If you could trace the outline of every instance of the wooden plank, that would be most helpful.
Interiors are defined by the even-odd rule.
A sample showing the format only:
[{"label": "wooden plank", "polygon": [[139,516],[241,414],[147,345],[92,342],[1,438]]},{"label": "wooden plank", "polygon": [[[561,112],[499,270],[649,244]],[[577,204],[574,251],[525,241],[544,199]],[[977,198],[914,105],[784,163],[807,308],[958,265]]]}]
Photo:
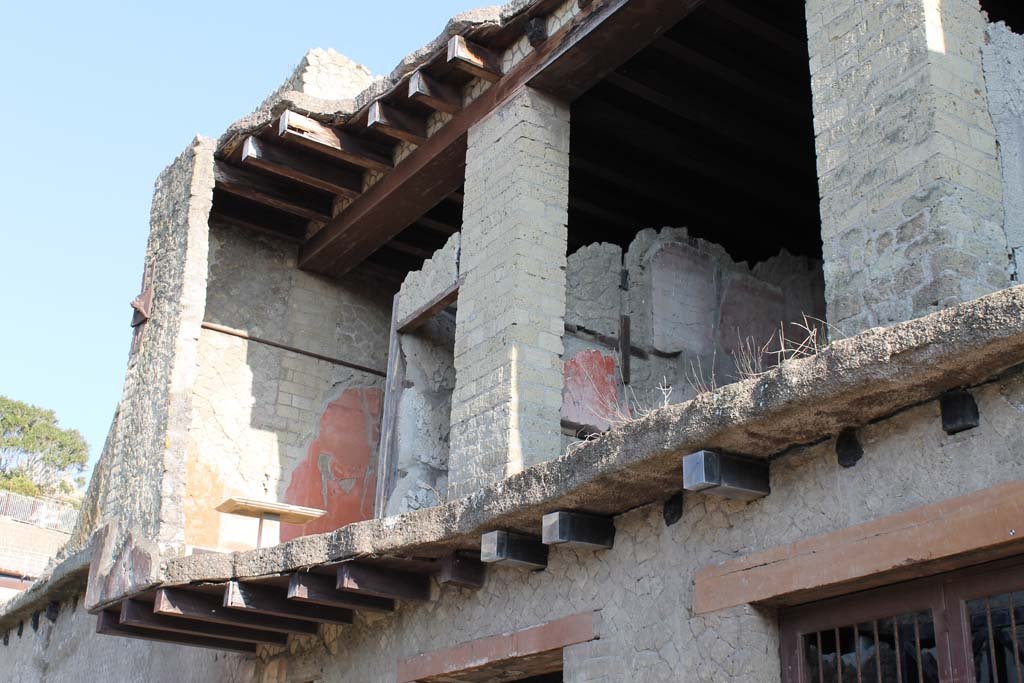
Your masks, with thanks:
[{"label": "wooden plank", "polygon": [[269,143],[250,136],[244,140],[241,151],[241,163],[245,166],[258,169],[317,189],[351,198],[361,193],[363,184],[363,172],[344,168],[327,162],[312,155]]},{"label": "wooden plank", "polygon": [[383,172],[390,171],[394,165],[390,154],[366,141],[360,139],[348,132],[327,126],[307,116],[288,110],[283,113],[278,122],[277,133],[280,138],[289,142],[367,169]]},{"label": "wooden plank", "polygon": [[354,614],[351,610],[287,600],[280,589],[231,581],[227,585],[223,601],[225,607],[235,610],[244,610],[256,614],[322,623],[345,625],[352,623]]},{"label": "wooden plank", "polygon": [[219,512],[230,514],[259,518],[267,514],[276,515],[281,522],[290,524],[303,525],[319,518],[326,514],[325,510],[312,508],[273,501],[262,500],[236,496],[229,498],[215,508]]},{"label": "wooden plank", "polygon": [[119,619],[120,623],[136,627],[172,633],[220,638],[226,640],[256,643],[265,643],[283,645],[287,643],[287,634],[258,629],[227,626],[189,619],[162,615],[153,613],[153,604],[134,599],[122,600]]},{"label": "wooden plank", "polygon": [[310,220],[325,222],[331,219],[331,197],[317,191],[289,187],[279,182],[244,169],[233,166],[219,159],[214,165],[215,188]]},{"label": "wooden plank", "polygon": [[626,315],[620,315],[620,320],[618,346],[621,376],[623,383],[627,385],[631,383],[631,323],[630,316]]},{"label": "wooden plank", "polygon": [[426,575],[356,562],[346,562],[338,566],[336,586],[337,589],[361,595],[413,602],[427,602],[431,600],[430,578]]},{"label": "wooden plank", "polygon": [[447,63],[457,69],[476,77],[492,82],[500,80],[502,76],[501,61],[498,56],[482,46],[467,40],[464,36],[456,35],[449,40],[447,47]]},{"label": "wooden plank", "polygon": [[407,333],[413,331],[455,302],[457,301],[458,293],[462,280],[457,280],[435,298],[409,314],[398,323],[398,333]]},{"label": "wooden plank", "polygon": [[255,652],[257,647],[255,643],[244,642],[201,636],[164,632],[130,626],[120,623],[118,611],[106,610],[98,613],[96,632],[100,634],[124,637],[149,641],[198,647],[210,649],[240,652]]},{"label": "wooden plank", "polygon": [[385,516],[387,499],[392,492],[397,469],[397,428],[398,408],[404,387],[405,373],[405,359],[401,347],[401,341],[398,329],[399,294],[393,297],[389,340],[388,361],[385,384],[385,390],[381,426],[381,434],[378,450],[378,473],[375,503],[375,517],[380,518]]},{"label": "wooden plank", "polygon": [[421,70],[417,70],[410,77],[408,85],[408,95],[409,99],[419,102],[435,110],[451,114],[458,113],[462,108],[462,96],[460,91],[456,88],[432,78]]},{"label": "wooden plank", "polygon": [[370,104],[367,115],[367,127],[397,140],[422,145],[427,139],[428,135],[425,121],[411,114],[399,110],[378,100]]},{"label": "wooden plank", "polygon": [[348,609],[378,612],[392,612],[396,603],[391,599],[339,591],[336,587],[336,577],[319,574],[300,572],[292,575],[289,583],[287,595],[288,599],[300,602],[317,604]]},{"label": "wooden plank", "polygon": [[318,630],[317,625],[306,621],[280,617],[270,618],[263,615],[232,610],[224,606],[224,600],[220,595],[194,592],[182,589],[164,588],[157,591],[152,610],[155,614],[192,619],[200,621],[231,626],[238,626],[284,633],[316,634]]},{"label": "wooden plank", "polygon": [[568,100],[574,99],[698,6],[704,0],[682,0],[673,4],[658,0],[611,0],[589,5],[460,112],[396,167],[308,240],[300,252],[299,265],[303,269],[333,276],[343,275],[463,185],[467,133],[469,128],[519,92],[527,84]]}]

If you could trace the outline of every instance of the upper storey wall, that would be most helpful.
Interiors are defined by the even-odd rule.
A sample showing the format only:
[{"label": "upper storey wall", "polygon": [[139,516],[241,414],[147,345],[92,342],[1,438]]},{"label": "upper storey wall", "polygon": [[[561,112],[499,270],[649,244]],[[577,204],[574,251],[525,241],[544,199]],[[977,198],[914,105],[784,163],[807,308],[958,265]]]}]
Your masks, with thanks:
[{"label": "upper storey wall", "polygon": [[976,0],[809,0],[806,5],[817,146],[828,321],[846,334],[907,319],[1008,286],[1010,277],[1007,240],[1003,229],[1003,187],[994,127],[989,114],[981,58],[986,23]]},{"label": "upper storey wall", "polygon": [[390,297],[357,275],[338,282],[297,270],[294,245],[215,223],[210,230],[209,284],[204,321],[296,349],[287,350],[213,329],[203,329],[199,341],[199,365],[189,434],[185,532],[187,546],[229,549],[252,548],[257,538],[257,520],[218,513],[215,508],[227,498],[237,496],[289,503],[327,510],[326,516],[301,528],[283,524],[282,538],[329,530],[372,516],[376,453],[383,382],[382,377],[310,356],[309,352],[382,371],[386,364]]}]

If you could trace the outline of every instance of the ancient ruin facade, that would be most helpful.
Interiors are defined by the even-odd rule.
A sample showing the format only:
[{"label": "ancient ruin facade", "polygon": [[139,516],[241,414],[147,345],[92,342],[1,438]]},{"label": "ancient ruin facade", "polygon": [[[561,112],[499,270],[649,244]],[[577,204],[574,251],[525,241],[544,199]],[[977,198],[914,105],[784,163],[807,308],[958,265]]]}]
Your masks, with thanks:
[{"label": "ancient ruin facade", "polygon": [[0,609],[0,674],[13,680],[255,681],[263,683],[461,681],[1021,681],[1024,675],[1024,289],[1018,286],[1024,236],[1024,12],[1008,0],[526,0],[456,16],[438,37],[382,78],[331,49],[310,51],[283,86],[218,139],[196,138],[158,178],[123,395],[71,541],[42,578]]}]

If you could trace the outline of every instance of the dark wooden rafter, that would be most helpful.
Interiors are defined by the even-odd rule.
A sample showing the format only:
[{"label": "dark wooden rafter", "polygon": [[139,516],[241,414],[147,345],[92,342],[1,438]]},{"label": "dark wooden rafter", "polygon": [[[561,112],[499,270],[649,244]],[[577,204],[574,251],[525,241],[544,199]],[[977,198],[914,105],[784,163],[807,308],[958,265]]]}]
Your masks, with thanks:
[{"label": "dark wooden rafter", "polygon": [[305,242],[308,220],[264,205],[257,204],[240,197],[218,190],[214,194],[209,224],[221,223],[268,235],[297,244]]},{"label": "dark wooden rafter", "polygon": [[287,641],[287,634],[252,628],[228,626],[190,619],[164,615],[153,613],[153,604],[135,599],[122,600],[119,622],[125,625],[165,632],[199,636],[206,636],[235,641],[284,645]]},{"label": "dark wooden rafter", "polygon": [[737,69],[719,62],[696,49],[667,37],[661,37],[652,44],[654,48],[668,55],[678,63],[701,71],[720,82],[724,83],[792,115],[805,116],[808,110],[806,104],[792,98],[761,80],[751,77]]},{"label": "dark wooden rafter", "polygon": [[328,623],[338,625],[352,624],[354,615],[352,610],[315,604],[303,603],[287,599],[280,588],[269,587],[232,581],[227,584],[222,604],[230,609],[268,616],[319,623]]},{"label": "dark wooden rafter", "polygon": [[277,127],[277,134],[281,139],[334,158],[371,170],[383,172],[390,171],[394,166],[389,152],[369,142],[360,139],[348,132],[325,125],[311,118],[292,111],[285,111],[280,118]]},{"label": "dark wooden rafter", "polygon": [[221,595],[202,593],[174,588],[165,588],[157,591],[152,611],[156,614],[172,617],[186,618],[210,623],[244,627],[284,633],[317,634],[317,626],[307,621],[242,612],[230,609],[224,605],[224,600]]},{"label": "dark wooden rafter", "polygon": [[[369,188],[345,210],[312,237],[302,249],[299,260],[301,268],[335,276],[346,273],[463,184],[467,130],[527,84],[568,100],[576,98],[696,8],[702,0],[684,0],[672,3],[655,0],[610,0],[585,6],[572,20],[544,41],[411,154],[395,170]],[[449,44],[449,53],[458,56],[459,40]]]},{"label": "dark wooden rafter", "polygon": [[670,94],[674,89],[665,86],[665,79],[659,75],[617,72],[607,76],[607,83],[685,120],[733,142],[754,148],[760,148],[777,157],[780,164],[800,168],[802,159],[792,159],[792,152],[797,143],[787,137],[785,132],[765,125],[758,120],[733,112],[708,106],[707,102],[698,99]]},{"label": "dark wooden rafter", "polygon": [[392,599],[363,595],[337,590],[336,586],[337,580],[335,576],[300,572],[292,575],[290,579],[287,594],[288,599],[300,602],[317,604],[340,608],[380,612],[389,612],[394,610],[395,604]]},{"label": "dark wooden rafter", "polygon": [[462,95],[460,89],[435,79],[427,74],[421,69],[413,73],[410,77],[408,87],[408,99],[421,103],[434,110],[450,114],[455,114],[462,110]]},{"label": "dark wooden rafter", "polygon": [[333,194],[353,198],[361,192],[363,184],[362,170],[357,171],[330,163],[321,158],[250,136],[245,139],[241,147],[240,162],[244,166],[253,168]]},{"label": "dark wooden rafter", "polygon": [[430,579],[427,575],[357,562],[348,562],[338,565],[336,589],[361,595],[413,602],[428,602],[431,598]]},{"label": "dark wooden rafter", "polygon": [[428,138],[426,121],[413,114],[398,109],[378,99],[370,105],[367,114],[367,125],[368,129],[380,132],[384,135],[399,141],[409,142],[421,146]]},{"label": "dark wooden rafter", "polygon": [[769,44],[787,53],[794,58],[802,60],[807,59],[807,47],[799,38],[783,31],[773,24],[757,16],[727,0],[715,0],[707,4],[708,9],[739,28],[757,36]]},{"label": "dark wooden rafter", "polygon": [[150,641],[220,650],[251,653],[256,651],[257,643],[232,640],[216,637],[185,634],[130,626],[121,622],[119,610],[104,610],[98,614],[96,632],[103,635],[110,635]]},{"label": "dark wooden rafter", "polygon": [[468,40],[464,36],[456,35],[449,40],[447,47],[447,64],[474,77],[483,79],[492,82],[498,81],[502,76],[501,61],[499,57],[486,48]]},{"label": "dark wooden rafter", "polygon": [[233,166],[222,160],[217,160],[214,167],[215,187],[220,190],[309,220],[325,222],[331,218],[331,198],[328,194],[296,187],[292,187],[282,182]]}]

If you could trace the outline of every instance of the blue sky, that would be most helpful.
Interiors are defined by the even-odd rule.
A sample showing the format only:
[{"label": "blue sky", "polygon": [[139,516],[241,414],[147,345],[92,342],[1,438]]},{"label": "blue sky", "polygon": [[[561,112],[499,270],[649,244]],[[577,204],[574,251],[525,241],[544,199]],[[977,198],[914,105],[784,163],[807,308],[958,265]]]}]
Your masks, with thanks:
[{"label": "blue sky", "polygon": [[0,25],[0,110],[5,119],[0,175],[0,394],[56,410],[62,425],[79,429],[91,444],[92,463],[99,454],[120,392],[130,339],[130,301],[138,292],[148,225],[150,197],[155,176],[199,133],[216,137],[234,120],[250,111],[288,76],[308,47],[333,47],[380,74],[388,72],[404,55],[436,36],[450,15],[487,3],[470,0],[377,0],[371,3],[348,0],[317,4],[313,13],[282,2],[69,2],[9,2]]}]

